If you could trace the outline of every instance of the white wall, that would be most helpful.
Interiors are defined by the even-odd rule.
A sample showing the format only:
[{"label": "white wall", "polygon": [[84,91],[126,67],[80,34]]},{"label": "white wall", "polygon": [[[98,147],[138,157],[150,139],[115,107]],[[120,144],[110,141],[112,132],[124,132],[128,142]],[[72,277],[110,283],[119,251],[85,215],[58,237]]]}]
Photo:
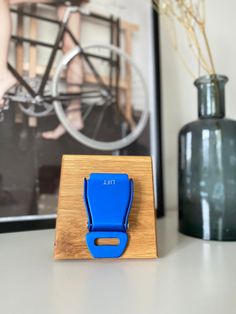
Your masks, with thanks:
[{"label": "white wall", "polygon": [[[163,130],[164,160],[164,173],[165,185],[166,205],[167,209],[177,209],[177,135],[180,128],[185,124],[197,118],[197,104],[196,91],[193,85],[193,79],[187,72],[183,66],[179,58],[173,50],[169,40],[165,24],[161,19],[161,44],[162,66],[162,82],[163,114]],[[230,0],[225,1],[217,0],[206,0],[207,30],[210,43],[212,49],[216,67],[216,72],[220,74],[224,74],[228,76],[230,80],[226,87],[226,115],[231,118],[236,119],[236,66],[236,20],[235,16],[236,8],[236,0]],[[197,65],[192,63],[191,69],[197,74]],[[179,42],[185,40],[184,36],[178,38]]]}]

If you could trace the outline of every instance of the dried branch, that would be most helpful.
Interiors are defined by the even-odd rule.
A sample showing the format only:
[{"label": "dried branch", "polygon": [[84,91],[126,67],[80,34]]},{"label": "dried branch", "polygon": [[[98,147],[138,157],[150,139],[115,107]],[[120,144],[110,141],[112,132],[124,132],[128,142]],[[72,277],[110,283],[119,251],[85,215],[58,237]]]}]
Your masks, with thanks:
[{"label": "dried branch", "polygon": [[[189,46],[195,58],[199,64],[201,68],[209,74],[215,74],[215,68],[213,58],[208,39],[206,32],[205,4],[205,0],[153,0],[153,5],[159,14],[163,16],[168,20],[173,22],[167,25],[172,25],[172,29],[168,30],[169,34],[175,33],[175,28],[173,25],[178,24],[185,32]],[[177,41],[176,41],[173,47],[178,53],[181,57],[182,55],[181,60],[183,56],[180,52]],[[188,70],[189,73],[189,66],[187,66]],[[186,61],[185,66],[186,68]]]}]

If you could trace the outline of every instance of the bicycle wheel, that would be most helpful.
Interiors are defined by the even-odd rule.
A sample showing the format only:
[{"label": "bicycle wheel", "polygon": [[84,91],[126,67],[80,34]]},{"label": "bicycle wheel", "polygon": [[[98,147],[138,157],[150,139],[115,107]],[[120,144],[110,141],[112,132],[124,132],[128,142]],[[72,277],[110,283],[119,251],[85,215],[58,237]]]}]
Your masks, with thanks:
[{"label": "bicycle wheel", "polygon": [[[91,148],[106,151],[121,149],[129,145],[137,139],[146,125],[149,113],[147,88],[143,77],[140,70],[127,54],[117,47],[110,45],[91,44],[81,49],[76,47],[64,56],[57,68],[53,79],[52,88],[52,94],[55,99],[54,104],[55,111],[59,119],[71,136],[83,144]],[[69,105],[76,100],[78,103],[77,110],[79,110],[84,122],[84,128],[78,131],[71,121],[68,112],[75,110],[75,106]],[[65,71],[69,69],[71,74],[79,77],[77,68],[78,60],[83,67],[84,76],[83,81],[75,83],[71,84],[65,78]]]}]

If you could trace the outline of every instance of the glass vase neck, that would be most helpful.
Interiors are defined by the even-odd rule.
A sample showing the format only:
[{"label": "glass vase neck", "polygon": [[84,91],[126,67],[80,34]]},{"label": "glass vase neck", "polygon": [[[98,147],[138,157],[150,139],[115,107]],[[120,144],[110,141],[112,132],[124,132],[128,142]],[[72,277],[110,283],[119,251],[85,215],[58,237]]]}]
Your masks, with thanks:
[{"label": "glass vase neck", "polygon": [[229,79],[225,76],[221,75],[208,75],[199,78],[193,83],[197,87],[198,93],[198,115],[200,119],[215,118],[223,118],[225,115],[225,85]]}]

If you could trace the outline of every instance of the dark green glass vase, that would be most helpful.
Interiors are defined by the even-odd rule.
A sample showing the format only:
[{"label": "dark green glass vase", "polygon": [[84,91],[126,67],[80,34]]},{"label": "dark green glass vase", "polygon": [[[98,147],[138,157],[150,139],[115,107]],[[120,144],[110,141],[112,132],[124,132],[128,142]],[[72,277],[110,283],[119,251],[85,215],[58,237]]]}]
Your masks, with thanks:
[{"label": "dark green glass vase", "polygon": [[198,108],[199,120],[189,123],[182,128],[179,134],[179,163],[178,167],[179,175],[179,231],[185,234],[207,240],[218,240],[231,241],[236,240],[236,121],[224,118],[225,114],[225,99],[224,95],[225,85],[228,80],[226,76],[212,75],[199,78],[195,82],[198,92]]}]

